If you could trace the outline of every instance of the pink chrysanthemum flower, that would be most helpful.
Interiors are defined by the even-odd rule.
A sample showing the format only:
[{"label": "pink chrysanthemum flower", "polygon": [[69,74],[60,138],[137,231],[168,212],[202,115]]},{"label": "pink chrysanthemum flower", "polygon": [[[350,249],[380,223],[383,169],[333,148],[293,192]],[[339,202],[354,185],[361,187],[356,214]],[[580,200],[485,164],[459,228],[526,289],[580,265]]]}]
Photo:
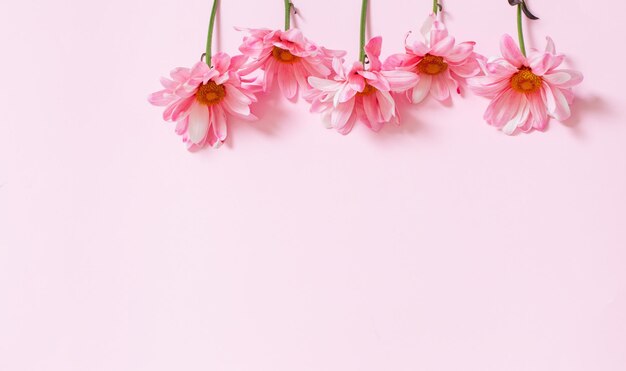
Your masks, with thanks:
[{"label": "pink chrysanthemum flower", "polygon": [[336,58],[333,62],[333,68],[335,75],[331,80],[317,77],[309,77],[308,81],[314,89],[307,93],[307,100],[312,102],[311,111],[325,114],[330,116],[330,127],[345,135],[351,131],[357,119],[374,131],[379,131],[385,123],[390,122],[398,123],[396,104],[391,92],[401,92],[413,86],[417,79],[416,75],[407,71],[395,70],[384,70],[379,59],[382,42],[382,37],[376,37],[371,39],[365,47],[365,52],[369,61],[369,68],[365,69],[363,63],[355,62],[350,69],[343,67],[342,60]]},{"label": "pink chrysanthemum flower", "polygon": [[545,130],[549,116],[561,121],[566,120],[570,115],[570,106],[574,96],[571,88],[578,84],[584,79],[580,72],[569,69],[556,69],[563,63],[565,56],[556,53],[553,41],[547,37],[547,46],[544,52],[534,51],[530,52],[528,58],[524,56],[510,35],[504,35],[501,40],[500,47],[503,58],[498,58],[487,63],[485,69],[486,76],[476,77],[470,81],[471,89],[477,94],[492,99],[484,115],[484,119],[491,125],[501,128],[504,133],[511,135],[519,128],[526,132],[532,129]]},{"label": "pink chrysanthemum flower", "polygon": [[231,57],[224,53],[218,53],[211,58],[213,68],[202,62],[196,63],[191,69],[182,67],[172,70],[170,74],[171,79],[165,78],[160,79],[164,89],[149,95],[149,102],[158,106],[167,106],[162,117],[167,121],[177,122],[175,130],[177,134],[181,135],[190,150],[201,148],[207,143],[215,148],[223,143],[227,136],[227,118],[231,116],[247,119],[256,119],[249,107],[256,99],[254,92],[254,87],[251,82],[240,75],[241,68],[248,59],[244,56]]},{"label": "pink chrysanthemum flower", "polygon": [[286,31],[263,29],[240,29],[248,33],[239,49],[243,54],[255,60],[245,70],[251,72],[258,68],[264,70],[263,89],[266,92],[271,89],[276,78],[281,91],[286,98],[291,99],[297,95],[298,88],[306,90],[310,88],[307,80],[308,76],[327,77],[331,72],[332,58],[345,55],[344,51],[334,51],[318,46],[303,36],[302,32],[298,29],[293,28]]},{"label": "pink chrysanthemum flower", "polygon": [[460,92],[460,86],[465,84],[467,78],[477,76],[480,72],[480,67],[477,60],[478,56],[474,51],[475,42],[469,41],[455,45],[455,38],[449,35],[444,24],[436,14],[431,14],[422,28],[425,41],[416,41],[411,44],[405,41],[405,53],[392,55],[384,63],[385,69],[397,69],[409,71],[417,75],[418,81],[416,85],[407,91],[407,97],[414,103],[418,103],[424,100],[429,94],[439,101],[446,101],[450,96],[450,91]]}]

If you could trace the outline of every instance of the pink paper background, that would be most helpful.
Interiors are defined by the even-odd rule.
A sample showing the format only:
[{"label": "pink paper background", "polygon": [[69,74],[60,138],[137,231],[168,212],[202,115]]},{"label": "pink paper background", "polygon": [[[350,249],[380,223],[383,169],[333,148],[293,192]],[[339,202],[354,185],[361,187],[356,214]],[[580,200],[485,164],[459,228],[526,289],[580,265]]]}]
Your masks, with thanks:
[{"label": "pink paper background", "polygon": [[[264,119],[255,123],[233,123],[227,144],[219,150],[188,154],[170,124],[161,121],[161,110],[147,104],[146,95],[159,88],[158,78],[176,66],[192,64],[202,54],[211,1],[139,0],[77,1],[3,1],[0,17],[2,83],[0,89],[0,371],[195,371],[417,371],[625,371],[626,367],[626,125],[623,19],[626,7],[622,1],[551,0],[529,2],[541,19],[528,29],[528,44],[543,47],[547,33],[570,58],[569,65],[586,73],[569,123],[551,122],[548,132],[508,137],[486,125],[481,118],[488,101],[470,95],[446,108],[432,101],[404,113],[404,126],[373,134],[361,126],[345,137],[325,129],[302,101],[294,105],[273,94],[265,100],[274,106],[255,109]],[[445,1],[449,30],[460,39],[474,39],[483,54],[496,55],[501,33],[515,33],[515,11],[503,1]],[[302,17],[295,21],[311,39],[329,47],[345,49],[355,59],[358,45],[359,0],[296,0]],[[234,53],[242,36],[231,27],[281,27],[283,1],[223,1],[219,18],[217,47]],[[418,30],[430,7],[429,1],[372,0],[371,34],[384,36],[384,55],[400,50],[406,30]]]}]

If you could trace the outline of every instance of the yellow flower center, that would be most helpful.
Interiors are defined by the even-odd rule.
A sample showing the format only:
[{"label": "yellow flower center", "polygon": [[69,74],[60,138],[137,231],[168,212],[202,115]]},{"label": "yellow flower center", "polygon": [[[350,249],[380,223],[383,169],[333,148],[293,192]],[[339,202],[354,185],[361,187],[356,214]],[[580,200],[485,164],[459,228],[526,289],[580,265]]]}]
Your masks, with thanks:
[{"label": "yellow flower center", "polygon": [[274,58],[280,62],[285,63],[293,63],[297,62],[300,58],[300,57],[294,55],[290,52],[289,51],[275,46],[272,51],[272,54]]},{"label": "yellow flower center", "polygon": [[357,92],[357,94],[361,96],[365,96],[370,95],[376,92],[376,88],[366,83],[364,88],[362,92]]},{"label": "yellow flower center", "polygon": [[220,103],[224,98],[226,94],[224,86],[216,84],[214,81],[210,81],[200,86],[196,94],[196,100],[200,103],[207,106],[211,106]]},{"label": "yellow flower center", "polygon": [[443,72],[448,68],[448,64],[444,61],[443,57],[426,54],[420,61],[417,65],[417,69],[419,73],[422,73],[430,75],[437,75]]},{"label": "yellow flower center", "polygon": [[519,71],[512,76],[510,81],[511,87],[514,90],[521,93],[533,93],[537,91],[541,88],[542,82],[542,78],[534,74],[529,67],[523,67],[519,68]]}]

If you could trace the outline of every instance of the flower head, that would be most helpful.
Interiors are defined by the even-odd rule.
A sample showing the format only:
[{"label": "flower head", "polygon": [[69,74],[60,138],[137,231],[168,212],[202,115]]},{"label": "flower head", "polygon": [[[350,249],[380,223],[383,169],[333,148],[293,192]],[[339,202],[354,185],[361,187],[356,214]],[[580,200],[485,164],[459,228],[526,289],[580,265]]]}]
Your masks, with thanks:
[{"label": "flower head", "polygon": [[414,85],[417,79],[416,75],[407,71],[383,69],[379,58],[381,50],[382,37],[376,37],[371,39],[365,47],[365,51],[369,62],[369,69],[365,68],[362,62],[355,62],[349,69],[343,65],[343,60],[335,58],[333,64],[334,76],[330,78],[309,77],[308,81],[313,87],[306,97],[312,104],[311,111],[330,115],[330,126],[342,134],[350,133],[357,119],[374,131],[379,131],[386,122],[393,122],[398,123],[398,119],[395,101],[391,93],[403,91]]},{"label": "flower head", "polygon": [[439,101],[447,100],[450,96],[450,91],[460,92],[460,86],[464,84],[467,78],[477,76],[480,72],[480,67],[477,59],[481,58],[472,50],[476,42],[465,42],[455,45],[455,38],[450,36],[444,24],[435,14],[431,14],[426,21],[422,29],[425,41],[416,41],[412,43],[405,42],[405,53],[392,55],[385,61],[384,68],[410,71],[418,76],[418,81],[416,85],[407,91],[407,97],[414,103],[418,103],[424,100],[429,94]]},{"label": "flower head", "polygon": [[556,53],[553,40],[547,37],[547,46],[544,52],[530,51],[528,58],[524,56],[510,35],[503,35],[500,45],[502,57],[489,61],[485,66],[485,75],[470,80],[471,89],[477,94],[492,99],[484,115],[485,120],[491,125],[501,128],[506,134],[513,134],[518,127],[523,131],[529,131],[533,129],[544,130],[550,116],[562,122],[570,116],[570,106],[574,96],[571,88],[578,84],[584,79],[580,72],[568,69],[558,69],[564,60],[564,56]]},{"label": "flower head", "polygon": [[325,77],[331,73],[332,58],[344,56],[345,52],[331,50],[318,46],[304,37],[299,29],[292,28],[286,31],[265,29],[241,29],[249,34],[243,38],[243,42],[239,49],[243,54],[254,60],[245,70],[251,72],[258,68],[264,70],[263,91],[267,91],[271,89],[276,78],[281,91],[286,98],[291,99],[295,97],[299,88],[306,90],[310,88],[307,80],[308,76]]},{"label": "flower head", "polygon": [[233,116],[246,119],[254,119],[249,107],[256,100],[252,81],[241,76],[240,71],[248,57],[243,56],[231,57],[224,53],[218,53],[211,58],[214,67],[209,67],[205,62],[198,62],[191,69],[180,67],[171,71],[170,78],[161,78],[164,89],[150,95],[148,99],[153,105],[166,107],[163,116],[164,120],[177,122],[175,132],[182,136],[184,141],[190,150],[201,148],[207,143],[215,148],[223,143],[227,136],[227,118]]}]

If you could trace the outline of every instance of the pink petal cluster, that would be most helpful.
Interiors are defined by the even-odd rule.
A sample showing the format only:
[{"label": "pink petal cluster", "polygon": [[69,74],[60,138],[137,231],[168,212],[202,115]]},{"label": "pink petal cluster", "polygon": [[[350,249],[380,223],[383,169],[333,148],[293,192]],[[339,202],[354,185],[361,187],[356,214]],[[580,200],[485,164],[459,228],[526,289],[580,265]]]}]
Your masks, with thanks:
[{"label": "pink petal cluster", "polygon": [[356,121],[360,121],[374,131],[379,131],[385,123],[391,122],[398,123],[398,117],[395,100],[391,93],[404,91],[416,83],[418,77],[413,73],[400,70],[387,70],[383,68],[379,58],[381,51],[382,37],[376,37],[371,39],[365,47],[365,51],[369,62],[367,70],[361,62],[356,62],[350,67],[345,67],[342,59],[335,58],[332,64],[334,75],[327,78],[309,77],[308,80],[313,88],[307,93],[305,98],[312,103],[311,111],[325,114],[329,117],[330,123],[329,127],[334,128],[341,134],[348,134],[352,129]]},{"label": "pink petal cluster", "polygon": [[224,53],[218,53],[211,58],[214,67],[209,67],[205,62],[198,62],[191,69],[180,67],[171,71],[170,78],[160,78],[164,89],[150,95],[148,99],[151,104],[166,107],[163,116],[164,120],[177,122],[175,130],[177,134],[181,135],[189,150],[199,149],[207,143],[215,148],[223,143],[227,136],[227,123],[228,117],[237,117],[245,119],[256,119],[250,110],[250,105],[257,100],[254,93],[255,88],[251,80],[242,77],[241,70],[248,58],[244,56],[231,57]]},{"label": "pink petal cluster", "polygon": [[243,55],[250,57],[254,60],[245,70],[251,72],[259,68],[264,71],[263,84],[263,92],[271,89],[276,78],[282,94],[288,99],[294,98],[298,92],[298,88],[305,90],[310,88],[307,80],[308,76],[327,77],[331,72],[332,57],[342,57],[346,53],[342,51],[335,51],[320,47],[303,36],[302,32],[298,29],[293,28],[288,31],[264,29],[240,29],[247,32],[239,49]]},{"label": "pink petal cluster", "polygon": [[486,76],[476,77],[470,81],[471,88],[477,94],[492,99],[484,115],[484,119],[490,124],[501,129],[505,133],[511,136],[518,128],[526,132],[532,129],[545,130],[549,116],[561,121],[566,120],[570,115],[570,105],[574,98],[572,87],[578,84],[584,79],[580,72],[569,69],[558,69],[564,60],[564,56],[556,53],[553,41],[547,37],[547,46],[544,52],[534,51],[529,53],[528,58],[523,55],[514,40],[508,35],[503,35],[500,45],[502,57],[488,62],[485,67]]},{"label": "pink petal cluster", "polygon": [[450,96],[450,91],[460,92],[460,86],[465,84],[467,78],[477,76],[481,71],[477,58],[483,58],[474,52],[475,41],[463,42],[455,45],[455,38],[449,35],[445,25],[435,14],[431,14],[422,29],[425,41],[416,41],[412,43],[405,41],[405,53],[396,54],[389,57],[384,64],[385,69],[395,69],[409,71],[417,75],[418,79],[416,85],[407,91],[407,97],[414,103],[418,103],[424,100],[429,94],[439,101],[446,101]]}]

